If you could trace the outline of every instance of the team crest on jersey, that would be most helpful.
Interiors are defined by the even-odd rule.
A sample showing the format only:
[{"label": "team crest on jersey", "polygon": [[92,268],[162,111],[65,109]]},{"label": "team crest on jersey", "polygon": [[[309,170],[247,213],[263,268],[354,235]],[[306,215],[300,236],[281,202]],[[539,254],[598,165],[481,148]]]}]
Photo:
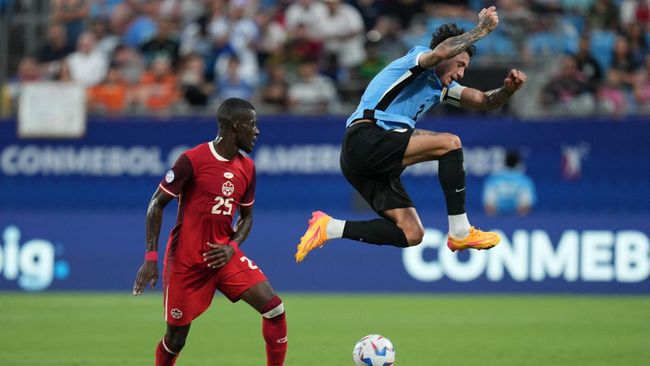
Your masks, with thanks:
[{"label": "team crest on jersey", "polygon": [[226,179],[230,179],[234,177],[234,174],[230,172],[226,172],[225,171],[224,176]]},{"label": "team crest on jersey", "polygon": [[169,183],[173,182],[175,175],[174,171],[170,169],[166,174],[165,176],[165,180],[168,184]]},{"label": "team crest on jersey", "polygon": [[234,192],[235,188],[233,183],[229,181],[226,181],[222,186],[222,193],[226,196],[231,196]]},{"label": "team crest on jersey", "polygon": [[183,312],[180,309],[176,308],[172,308],[170,312],[171,316],[175,319],[179,319],[183,316]]}]

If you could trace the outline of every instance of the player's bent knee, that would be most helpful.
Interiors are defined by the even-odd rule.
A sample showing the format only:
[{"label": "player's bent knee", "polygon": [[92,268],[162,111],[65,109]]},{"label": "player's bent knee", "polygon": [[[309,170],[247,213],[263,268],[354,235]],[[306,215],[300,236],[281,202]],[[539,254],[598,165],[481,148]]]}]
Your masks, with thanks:
[{"label": "player's bent knee", "polygon": [[406,237],[407,237],[407,241],[409,246],[416,246],[420,244],[422,242],[424,234],[424,230],[423,229],[419,229],[407,234]]},{"label": "player's bent knee", "polygon": [[163,339],[163,345],[166,350],[170,353],[175,354],[179,353],[183,348],[185,344],[186,338],[186,334],[167,334]]},{"label": "player's bent knee", "polygon": [[261,312],[264,318],[271,319],[280,316],[284,313],[284,308],[283,303],[280,297],[276,295],[264,306]]},{"label": "player's bent knee", "polygon": [[444,133],[443,135],[444,139],[443,144],[443,148],[446,152],[462,148],[462,145],[460,137],[456,135],[449,133]]}]

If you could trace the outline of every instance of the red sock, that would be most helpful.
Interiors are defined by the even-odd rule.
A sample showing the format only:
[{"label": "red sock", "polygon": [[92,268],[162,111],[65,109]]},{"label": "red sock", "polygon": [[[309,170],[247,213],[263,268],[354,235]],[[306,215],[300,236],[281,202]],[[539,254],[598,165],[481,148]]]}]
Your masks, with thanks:
[{"label": "red sock", "polygon": [[173,366],[175,363],[177,356],[178,358],[178,353],[172,353],[168,351],[163,343],[164,342],[164,338],[157,344],[156,355],[156,361],[155,366]]},{"label": "red sock", "polygon": [[281,299],[276,295],[272,300],[267,303],[262,310],[263,318],[262,330],[263,336],[266,342],[267,366],[283,366],[288,346],[287,339],[287,325],[284,310]]}]

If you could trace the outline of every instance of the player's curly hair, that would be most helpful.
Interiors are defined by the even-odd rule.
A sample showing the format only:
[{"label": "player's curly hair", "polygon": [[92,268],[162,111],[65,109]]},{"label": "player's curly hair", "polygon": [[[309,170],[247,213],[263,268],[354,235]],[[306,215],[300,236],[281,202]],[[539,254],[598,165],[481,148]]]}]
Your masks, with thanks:
[{"label": "player's curly hair", "polygon": [[[451,37],[458,36],[466,32],[465,30],[454,23],[448,23],[438,27],[432,34],[431,42],[429,48],[433,50],[437,46],[445,40]],[[470,58],[476,54],[477,50],[474,45],[470,45],[464,50],[469,54]]]}]

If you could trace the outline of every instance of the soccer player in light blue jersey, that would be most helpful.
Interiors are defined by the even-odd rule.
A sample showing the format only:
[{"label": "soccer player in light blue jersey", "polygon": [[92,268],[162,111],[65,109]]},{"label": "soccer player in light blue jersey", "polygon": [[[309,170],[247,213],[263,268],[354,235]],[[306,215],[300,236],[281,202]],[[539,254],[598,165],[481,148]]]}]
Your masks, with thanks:
[{"label": "soccer player in light blue jersey", "polygon": [[509,72],[500,88],[485,92],[460,85],[457,81],[462,78],[475,51],[474,43],[493,31],[499,22],[495,6],[480,11],[477,27],[467,32],[453,24],[443,25],[434,32],[429,47],[416,46],[405,55],[391,63],[375,76],[366,89],[356,110],[347,121],[341,154],[341,166],[343,174],[350,183],[364,198],[381,218],[364,221],[339,220],[319,211],[314,212],[295,256],[300,263],[312,249],[323,246],[328,239],[345,238],[373,244],[405,247],[417,245],[422,241],[424,229],[412,202],[402,184],[400,176],[406,167],[422,162],[434,160],[439,161],[438,176],[445,197],[449,224],[448,247],[453,251],[468,249],[488,249],[498,244],[501,238],[495,233],[482,231],[471,226],[465,210],[465,173],[463,167],[463,154],[460,137],[452,134],[416,129],[416,121],[430,108],[444,101],[461,107],[482,110],[492,110],[501,107],[526,82],[526,75],[521,71],[514,69]]}]

